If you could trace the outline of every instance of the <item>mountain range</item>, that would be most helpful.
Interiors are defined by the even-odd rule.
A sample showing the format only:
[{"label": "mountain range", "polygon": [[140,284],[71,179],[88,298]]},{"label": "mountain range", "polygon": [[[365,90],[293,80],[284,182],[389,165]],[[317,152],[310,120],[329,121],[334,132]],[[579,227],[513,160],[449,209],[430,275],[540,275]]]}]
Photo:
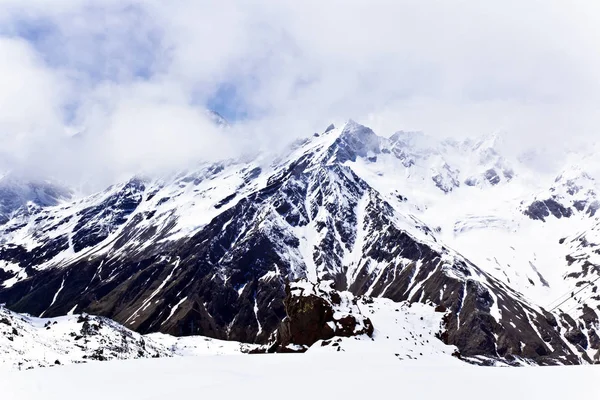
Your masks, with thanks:
[{"label": "mountain range", "polygon": [[[544,365],[592,363],[600,359],[599,317],[600,236],[597,162],[591,153],[570,155],[555,174],[535,169],[536,151],[512,155],[500,134],[465,140],[439,140],[418,132],[398,132],[386,138],[353,121],[298,140],[275,156],[265,153],[213,163],[199,163],[187,170],[160,176],[137,176],[92,195],[78,196],[74,190],[49,180],[31,181],[8,172],[0,179],[0,302],[13,311],[48,318],[85,313],[109,318],[138,334],[163,333],[178,336],[202,335],[216,339],[256,344],[254,352],[301,351],[343,337],[372,337],[385,322],[370,315],[369,303],[388,310],[413,305],[423,312],[422,321],[431,321],[430,311],[443,316],[435,339],[455,348],[455,356],[471,362]],[[227,125],[220,116],[214,123]]]}]

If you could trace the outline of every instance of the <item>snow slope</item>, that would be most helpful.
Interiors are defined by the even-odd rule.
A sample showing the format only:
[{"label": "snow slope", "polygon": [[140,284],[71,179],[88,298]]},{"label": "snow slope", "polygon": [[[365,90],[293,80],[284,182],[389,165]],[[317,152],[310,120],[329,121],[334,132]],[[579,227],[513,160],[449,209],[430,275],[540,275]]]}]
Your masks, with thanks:
[{"label": "snow slope", "polygon": [[350,337],[340,337],[315,343],[307,352],[311,353],[338,352],[380,354],[394,355],[401,360],[432,359],[443,358],[455,354],[457,350],[455,346],[445,345],[439,338],[443,325],[444,312],[436,312],[432,306],[418,303],[411,304],[406,302],[396,303],[387,299],[375,298],[366,298],[359,301],[358,306],[364,315],[371,320],[375,328],[372,338],[366,335]]},{"label": "snow slope", "polygon": [[196,397],[238,399],[278,399],[335,398],[354,399],[399,397],[414,399],[450,399],[483,398],[490,400],[503,400],[507,398],[532,399],[599,398],[600,389],[596,383],[598,372],[595,366],[535,368],[484,368],[466,365],[452,358],[442,358],[424,361],[400,360],[393,355],[335,353],[310,354],[286,354],[251,356],[195,357],[118,361],[0,374],[0,385],[3,398],[25,400],[49,399],[72,400],[84,397],[89,400],[122,399],[151,400],[155,399]]}]

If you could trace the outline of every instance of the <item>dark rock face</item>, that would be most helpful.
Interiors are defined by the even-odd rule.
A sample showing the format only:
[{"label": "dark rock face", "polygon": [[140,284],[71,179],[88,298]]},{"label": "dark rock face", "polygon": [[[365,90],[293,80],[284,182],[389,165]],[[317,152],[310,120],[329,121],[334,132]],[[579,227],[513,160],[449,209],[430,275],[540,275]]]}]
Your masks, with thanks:
[{"label": "dark rock face", "polygon": [[226,197],[213,206],[218,209],[222,207],[232,201],[237,195],[237,193],[234,193]]},{"label": "dark rock face", "polygon": [[594,217],[599,209],[600,209],[600,202],[596,201],[594,201],[590,203],[588,207],[587,212],[590,217]]},{"label": "dark rock face", "polygon": [[573,206],[576,210],[580,212],[584,211],[587,205],[587,201],[583,200],[577,200],[579,201],[574,201]]},{"label": "dark rock face", "polygon": [[565,207],[553,199],[550,199],[542,201],[534,201],[523,213],[531,218],[531,219],[543,221],[552,214],[554,217],[559,218],[563,217],[567,218],[571,217],[573,213],[571,209]]},{"label": "dark rock face", "polygon": [[493,169],[488,169],[484,174],[485,179],[491,184],[493,185],[497,185],[500,181],[500,177],[497,172]]},{"label": "dark rock face", "polygon": [[550,212],[553,215],[557,218],[559,218],[563,217],[568,218],[572,216],[572,211],[569,209],[563,206],[559,203],[551,199],[549,199],[544,202]]},{"label": "dark rock face", "polygon": [[33,273],[32,267],[50,260],[62,251],[68,249],[68,238],[66,235],[62,235],[50,240],[43,244],[28,251],[24,247],[19,245],[15,246],[9,245],[0,247],[0,259],[6,261],[19,264],[24,267],[29,271]]},{"label": "dark rock face", "polygon": [[577,329],[574,329],[567,332],[566,331],[565,337],[569,342],[575,345],[579,346],[584,349],[588,349],[588,341],[586,336],[582,331]]},{"label": "dark rock face", "polygon": [[513,170],[509,169],[503,169],[502,173],[505,178],[509,181],[514,178],[515,174]]},{"label": "dark rock face", "polygon": [[532,219],[544,221],[550,214],[548,208],[544,202],[539,201],[535,201],[530,205],[524,213]]},{"label": "dark rock face", "polygon": [[127,217],[135,210],[142,200],[142,194],[145,188],[145,184],[141,181],[137,179],[133,179],[125,185],[123,189],[115,195],[109,197],[96,206],[85,209],[79,213],[79,221],[74,229],[73,240],[74,252],[78,252],[85,248],[93,246],[103,241],[121,225],[127,221]]},{"label": "dark rock face", "polygon": [[432,179],[438,189],[439,189],[445,193],[448,193],[461,185],[458,179],[458,172],[453,170],[452,170],[450,166],[446,164],[443,167],[441,171],[432,176]]},{"label": "dark rock face", "polygon": [[283,321],[280,329],[281,335],[280,340],[283,347],[289,344],[296,344],[304,346],[309,346],[322,339],[326,340],[335,336],[335,330],[327,323],[333,321],[333,309],[323,298],[313,295],[302,297],[286,297],[285,303],[287,316]]},{"label": "dark rock face", "polygon": [[576,210],[580,212],[584,212],[590,217],[594,217],[599,209],[600,209],[600,202],[596,201],[581,200],[577,200],[573,202],[573,206]]},{"label": "dark rock face", "polygon": [[464,183],[465,183],[465,185],[473,187],[478,185],[478,179],[475,177],[470,177],[466,179]]},{"label": "dark rock face", "polygon": [[590,341],[589,339],[590,348],[597,350],[600,350],[600,338],[596,332],[596,331],[592,329],[592,330],[589,331],[589,335]]},{"label": "dark rock face", "polygon": [[[286,286],[286,297],[284,301],[286,316],[278,329],[272,349],[280,351],[294,345],[307,348],[320,340],[327,340],[336,336],[347,337],[359,335],[365,335],[372,336],[374,329],[373,325],[369,319],[360,313],[355,298],[348,298],[348,294],[341,294],[330,287],[325,291],[304,281],[302,285],[294,284]],[[334,317],[335,310],[344,316]],[[351,304],[348,309],[347,305],[342,307],[342,302]]]}]

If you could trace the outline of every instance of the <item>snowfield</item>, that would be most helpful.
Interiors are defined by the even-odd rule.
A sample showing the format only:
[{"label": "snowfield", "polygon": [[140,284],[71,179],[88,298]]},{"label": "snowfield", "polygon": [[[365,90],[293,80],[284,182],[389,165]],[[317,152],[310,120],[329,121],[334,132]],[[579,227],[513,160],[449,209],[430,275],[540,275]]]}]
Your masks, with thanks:
[{"label": "snowfield", "polygon": [[[199,337],[175,337],[158,333],[142,336],[131,332],[133,344],[144,338],[146,348],[160,354],[162,358],[115,359],[103,362],[88,358],[78,362],[79,354],[66,333],[80,331],[79,315],[48,320],[21,316],[4,310],[5,317],[11,317],[13,326],[18,322],[22,324],[19,336],[9,343],[20,343],[33,349],[52,348],[63,362],[76,364],[56,366],[42,361],[56,356],[36,360],[40,368],[18,372],[15,361],[19,359],[19,354],[4,354],[2,362],[8,362],[9,369],[0,373],[0,398],[12,400],[45,399],[69,400],[74,399],[132,399],[147,400],[178,396],[206,398],[289,399],[323,398],[345,399],[386,398],[391,395],[413,399],[467,399],[471,398],[504,399],[512,395],[518,399],[561,399],[568,395],[595,398],[600,394],[600,388],[593,381],[600,373],[597,366],[575,367],[526,367],[521,368],[481,367],[468,364],[452,356],[457,348],[443,344],[437,337],[443,314],[424,304],[396,303],[386,299],[374,299],[359,302],[358,306],[373,322],[376,328],[372,338],[365,335],[317,342],[304,354],[247,355],[241,353],[240,344]],[[130,331],[103,318],[106,331],[92,337],[96,341],[105,339],[110,342]],[[139,347],[128,345],[129,354],[121,353],[120,357],[138,357]],[[35,353],[30,351],[28,357],[35,359]],[[89,321],[98,321],[98,317],[89,317]],[[96,351],[98,345],[88,348]]]},{"label": "snowfield", "polygon": [[85,398],[86,400],[127,399],[147,400],[171,398],[268,399],[375,399],[394,398],[417,399],[557,399],[576,398],[597,399],[600,391],[597,381],[600,370],[593,366],[559,367],[490,368],[471,366],[449,357],[419,361],[400,361],[392,355],[378,355],[336,353],[314,354],[294,354],[191,357],[118,361],[32,370],[23,372],[10,372],[0,376],[1,397],[8,400],[51,399],[69,400]]},{"label": "snowfield", "polygon": [[[373,322],[376,327],[372,338],[365,335],[317,342],[305,354],[278,354],[256,355],[242,354],[240,344],[199,337],[175,337],[158,333],[141,336],[105,319],[86,317],[91,324],[103,322],[103,327],[90,337],[87,354],[102,347],[102,341],[112,342],[128,334],[127,351],[118,356],[133,358],[126,360],[114,358],[104,362],[91,358],[80,359],[87,352],[76,347],[79,340],[72,339],[70,333],[79,331],[83,326],[78,315],[44,320],[4,311],[4,316],[19,332],[9,344],[45,352],[54,351],[52,355],[37,360],[35,351],[28,351],[26,356],[36,361],[40,368],[20,371],[15,367],[20,356],[4,344],[5,353],[0,364],[8,362],[8,369],[0,372],[0,400],[54,399],[61,400],[81,399],[129,399],[146,400],[170,398],[319,399],[358,399],[395,397],[413,399],[505,399],[509,397],[524,399],[598,398],[600,390],[594,379],[600,376],[598,366],[556,367],[481,367],[466,363],[453,356],[457,347],[445,345],[436,337],[444,314],[425,304],[396,303],[386,299],[366,299],[359,301],[358,306]],[[42,361],[59,356],[65,365],[57,366]],[[135,346],[143,337],[145,342],[144,347]],[[152,354],[137,354],[142,349]],[[162,358],[144,358],[156,354]],[[473,359],[469,361],[495,361]]]}]

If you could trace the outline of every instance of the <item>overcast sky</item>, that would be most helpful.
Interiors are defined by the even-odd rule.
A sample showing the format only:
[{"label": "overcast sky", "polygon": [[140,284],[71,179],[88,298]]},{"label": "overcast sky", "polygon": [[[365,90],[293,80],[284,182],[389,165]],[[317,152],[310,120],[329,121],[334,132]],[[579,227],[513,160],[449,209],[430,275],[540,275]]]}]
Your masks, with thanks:
[{"label": "overcast sky", "polygon": [[[143,0],[0,0],[0,168],[41,169],[74,176],[101,170],[111,179],[150,166],[163,167],[200,159],[228,157],[252,146],[284,142],[323,129],[330,123],[352,118],[375,129],[378,134],[389,135],[398,130],[422,130],[431,135],[461,137],[504,131],[518,147],[544,143],[559,148],[574,140],[594,140],[598,137],[600,94],[600,7],[595,1],[519,0],[490,1],[378,0],[236,0]],[[204,113],[205,108],[215,109],[236,125],[235,133],[225,135],[211,127]],[[90,139],[74,143],[64,138],[81,131]]]}]

